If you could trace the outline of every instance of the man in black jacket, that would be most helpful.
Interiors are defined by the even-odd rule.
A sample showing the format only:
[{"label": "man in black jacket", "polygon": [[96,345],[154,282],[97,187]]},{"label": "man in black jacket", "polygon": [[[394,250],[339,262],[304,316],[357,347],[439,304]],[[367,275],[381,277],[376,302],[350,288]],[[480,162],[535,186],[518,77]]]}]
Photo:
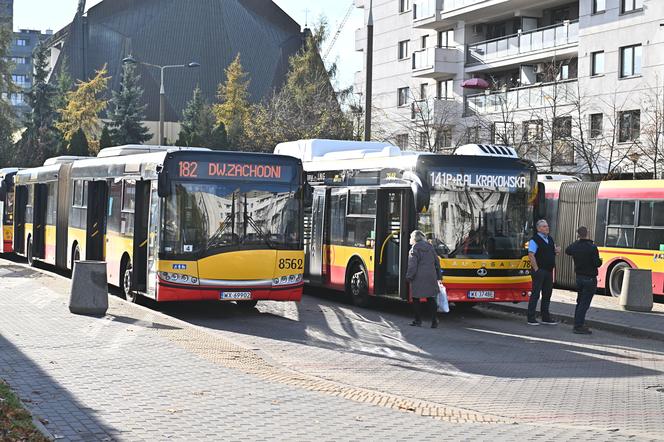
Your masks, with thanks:
[{"label": "man in black jacket", "polygon": [[575,310],[574,327],[574,333],[581,334],[592,334],[589,328],[584,325],[586,313],[590,305],[597,288],[597,281],[598,269],[602,264],[597,247],[594,244],[592,240],[588,239],[588,229],[582,226],[577,229],[578,240],[566,248],[565,253],[573,258],[575,268],[577,288],[577,305]]}]

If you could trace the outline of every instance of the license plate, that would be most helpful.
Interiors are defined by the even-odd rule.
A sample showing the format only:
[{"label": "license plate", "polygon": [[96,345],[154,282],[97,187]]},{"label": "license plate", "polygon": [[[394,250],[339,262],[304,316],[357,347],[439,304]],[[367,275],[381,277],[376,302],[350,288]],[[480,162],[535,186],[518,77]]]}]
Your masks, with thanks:
[{"label": "license plate", "polygon": [[471,299],[492,299],[496,296],[495,295],[494,291],[468,291],[468,298]]},{"label": "license plate", "polygon": [[220,299],[223,300],[250,300],[251,298],[251,292],[221,292]]}]

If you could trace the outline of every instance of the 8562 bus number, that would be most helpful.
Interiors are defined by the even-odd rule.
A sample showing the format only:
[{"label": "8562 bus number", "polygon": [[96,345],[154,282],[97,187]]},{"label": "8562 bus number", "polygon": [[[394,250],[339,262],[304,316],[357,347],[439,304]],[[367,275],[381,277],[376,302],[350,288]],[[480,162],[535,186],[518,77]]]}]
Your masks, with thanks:
[{"label": "8562 bus number", "polygon": [[279,260],[278,265],[279,269],[293,269],[302,270],[303,268],[303,259],[283,259],[283,258]]}]

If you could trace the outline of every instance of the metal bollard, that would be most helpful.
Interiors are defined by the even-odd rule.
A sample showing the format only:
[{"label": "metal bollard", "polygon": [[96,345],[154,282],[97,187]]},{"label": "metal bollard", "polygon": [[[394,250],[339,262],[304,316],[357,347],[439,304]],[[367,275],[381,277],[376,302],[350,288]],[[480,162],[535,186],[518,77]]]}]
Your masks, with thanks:
[{"label": "metal bollard", "polygon": [[622,309],[631,311],[648,312],[652,310],[653,306],[652,275],[651,270],[647,269],[636,269],[628,268],[624,270],[622,283],[621,294],[619,300],[620,305]]},{"label": "metal bollard", "polygon": [[108,308],[108,299],[106,262],[100,261],[77,261],[74,266],[69,304],[69,309],[71,313],[84,315],[97,316],[104,316]]}]

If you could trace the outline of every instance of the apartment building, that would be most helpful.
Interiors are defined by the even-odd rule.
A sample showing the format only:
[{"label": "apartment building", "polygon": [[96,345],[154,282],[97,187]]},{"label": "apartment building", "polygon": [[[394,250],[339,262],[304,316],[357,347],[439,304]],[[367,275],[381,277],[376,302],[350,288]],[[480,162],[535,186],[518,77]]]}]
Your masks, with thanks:
[{"label": "apartment building", "polygon": [[[536,162],[541,170],[596,175],[638,174],[642,176],[661,176],[664,167],[664,1],[656,0],[368,0],[355,0],[356,7],[363,8],[367,18],[371,4],[374,27],[372,131],[374,138],[389,140],[404,148],[452,152],[456,146],[471,142],[513,145],[523,156]],[[356,50],[363,51],[366,46],[366,29],[357,29]],[[355,92],[364,92],[365,74],[365,70],[356,73]]]},{"label": "apartment building", "polygon": [[22,29],[13,33],[13,38],[9,50],[9,56],[14,65],[12,76],[12,81],[21,89],[17,92],[10,94],[9,100],[17,115],[18,119],[22,122],[29,111],[30,113],[30,107],[27,101],[27,94],[31,88],[33,83],[33,73],[34,69],[33,60],[33,52],[42,40],[53,34],[50,30],[45,33],[35,30],[28,30]]}]

